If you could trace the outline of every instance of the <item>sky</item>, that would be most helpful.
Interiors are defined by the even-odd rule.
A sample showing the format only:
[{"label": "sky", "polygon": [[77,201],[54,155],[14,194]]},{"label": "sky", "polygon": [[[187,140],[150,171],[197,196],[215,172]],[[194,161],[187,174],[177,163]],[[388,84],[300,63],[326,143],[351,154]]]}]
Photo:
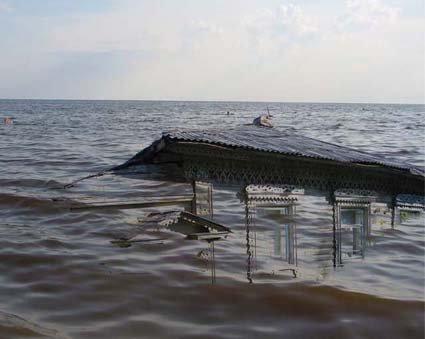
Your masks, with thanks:
[{"label": "sky", "polygon": [[0,98],[189,100],[321,102],[425,103],[425,47],[424,0],[217,0],[213,1],[191,0],[0,0]]}]

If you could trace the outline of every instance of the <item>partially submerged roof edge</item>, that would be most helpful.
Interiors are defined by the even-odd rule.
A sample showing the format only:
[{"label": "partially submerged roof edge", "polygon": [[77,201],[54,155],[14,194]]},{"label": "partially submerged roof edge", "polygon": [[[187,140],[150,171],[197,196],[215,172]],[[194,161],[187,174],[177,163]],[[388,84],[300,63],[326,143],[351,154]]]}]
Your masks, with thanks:
[{"label": "partially submerged roof edge", "polygon": [[[370,166],[390,169],[399,171],[403,173],[409,173],[412,175],[425,177],[425,171],[419,167],[407,164],[404,166],[398,166],[389,163],[385,163],[385,158],[381,161],[372,161],[359,159],[358,161],[342,161],[319,155],[316,157],[295,152],[280,152],[272,149],[268,150],[251,146],[242,146],[235,144],[217,141],[187,138],[173,136],[172,132],[164,132],[160,138],[155,140],[152,144],[139,152],[129,160],[118,166],[114,167],[109,171],[118,171],[135,165],[146,164],[151,162],[157,154],[164,150],[168,144],[174,144],[180,142],[190,142],[196,144],[203,144],[219,146],[227,148],[260,152],[265,154],[270,153],[299,158],[303,158],[307,160],[329,161],[338,164],[366,166]],[[332,147],[336,147],[342,151],[349,150],[367,156],[374,156],[366,152],[356,150],[352,148],[326,142],[316,139],[306,137],[304,138],[313,141],[311,142],[327,145]],[[202,136],[201,131],[187,130],[187,133],[198,133]]]}]

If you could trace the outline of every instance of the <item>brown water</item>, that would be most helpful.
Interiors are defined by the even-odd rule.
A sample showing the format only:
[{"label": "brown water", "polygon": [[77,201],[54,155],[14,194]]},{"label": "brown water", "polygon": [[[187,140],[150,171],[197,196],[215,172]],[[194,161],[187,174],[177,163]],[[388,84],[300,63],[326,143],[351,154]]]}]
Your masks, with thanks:
[{"label": "brown water", "polygon": [[[63,190],[63,184],[122,162],[147,145],[165,129],[175,127],[233,126],[251,121],[267,104],[257,103],[16,101],[0,102],[0,113],[15,117],[15,124],[0,127],[0,338],[44,337],[97,338],[274,338],[278,337],[299,338],[424,338],[424,258],[425,238],[423,214],[396,219],[395,229],[391,229],[388,211],[383,206],[372,221],[371,236],[366,239],[360,253],[350,253],[351,243],[341,249],[343,261],[334,266],[332,252],[332,208],[320,191],[299,196],[296,215],[288,216],[258,210],[253,224],[247,229],[245,222],[245,208],[234,187],[216,187],[214,193],[214,219],[232,229],[228,238],[214,243],[215,260],[212,266],[211,245],[203,241],[187,240],[181,234],[165,229],[142,229],[137,220],[146,213],[139,210],[94,210],[70,212],[66,205],[51,199],[95,199],[105,201],[180,194],[191,191],[188,185],[110,177],[86,180],[69,190]],[[327,104],[270,104],[276,125],[324,140],[403,159],[417,165],[424,165],[424,106]],[[161,240],[134,244],[123,249],[110,241],[135,232],[141,237]],[[295,232],[296,242],[290,243],[286,232]]]}]

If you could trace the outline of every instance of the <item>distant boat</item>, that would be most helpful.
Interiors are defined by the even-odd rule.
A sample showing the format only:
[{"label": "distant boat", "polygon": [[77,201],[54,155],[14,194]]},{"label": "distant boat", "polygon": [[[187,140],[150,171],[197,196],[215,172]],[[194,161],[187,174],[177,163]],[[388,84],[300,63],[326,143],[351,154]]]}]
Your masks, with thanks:
[{"label": "distant boat", "polygon": [[272,116],[270,113],[268,106],[267,108],[267,114],[263,114],[253,120],[253,124],[257,126],[267,127],[272,128],[273,126],[272,121],[271,123]]},{"label": "distant boat", "polygon": [[253,124],[257,126],[268,127],[270,128],[274,126],[273,125],[271,121],[271,117],[269,114],[265,114],[258,117],[253,120]]}]

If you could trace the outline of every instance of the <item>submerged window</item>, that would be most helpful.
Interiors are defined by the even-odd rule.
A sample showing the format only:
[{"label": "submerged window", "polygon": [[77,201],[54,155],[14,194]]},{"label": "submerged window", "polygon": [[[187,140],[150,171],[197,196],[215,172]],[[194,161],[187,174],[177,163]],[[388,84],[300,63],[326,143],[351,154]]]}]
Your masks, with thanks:
[{"label": "submerged window", "polygon": [[342,265],[345,260],[357,258],[363,258],[365,254],[366,243],[366,239],[370,231],[369,222],[370,207],[368,204],[350,203],[345,202],[344,205],[338,203],[336,207],[336,223],[334,229],[334,264],[338,265]]},{"label": "submerged window", "polygon": [[364,243],[365,233],[365,226],[364,219],[365,210],[362,208],[355,209],[341,209],[341,217],[340,238],[342,255],[350,257],[357,256],[363,256]]},{"label": "submerged window", "polygon": [[274,230],[273,245],[274,243],[274,256],[280,258],[289,264],[296,264],[296,226],[293,224],[286,224],[282,225],[276,224]]}]

